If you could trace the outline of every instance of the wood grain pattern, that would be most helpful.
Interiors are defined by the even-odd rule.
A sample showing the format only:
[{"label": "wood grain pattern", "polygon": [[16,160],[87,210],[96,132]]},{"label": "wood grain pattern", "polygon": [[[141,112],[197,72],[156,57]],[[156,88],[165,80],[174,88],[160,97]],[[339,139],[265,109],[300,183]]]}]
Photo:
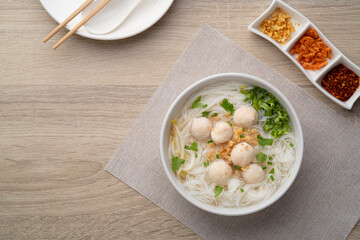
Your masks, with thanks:
[{"label": "wood grain pattern", "polygon": [[[268,7],[271,1],[249,0],[242,1],[232,0],[215,1],[191,0],[175,1],[167,14],[154,26],[140,35],[125,40],[113,41],[99,41],[73,36],[54,52],[50,47],[67,32],[62,30],[45,45],[41,41],[57,24],[44,10],[38,1],[6,0],[0,2],[0,189],[0,239],[140,239],[144,238],[157,239],[195,239],[199,237],[165,212],[103,170],[105,165],[150,97],[182,52],[189,44],[204,21],[216,28],[259,59],[278,71],[312,95],[360,127],[360,102],[356,103],[351,112],[336,106],[315,88],[288,58],[266,41],[248,31],[246,26]],[[293,0],[286,1],[313,21],[324,34],[346,55],[356,64],[360,65],[360,2],[355,0],[347,1],[343,0],[333,1],[318,0],[309,2]],[[348,239],[360,239],[360,224],[352,232]]]}]

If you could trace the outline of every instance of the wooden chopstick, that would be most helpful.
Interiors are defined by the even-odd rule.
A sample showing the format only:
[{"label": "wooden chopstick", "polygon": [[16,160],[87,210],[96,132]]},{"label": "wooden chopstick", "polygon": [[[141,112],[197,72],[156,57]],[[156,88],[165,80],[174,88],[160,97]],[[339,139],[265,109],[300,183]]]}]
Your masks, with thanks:
[{"label": "wooden chopstick", "polygon": [[46,42],[54,35],[60,30],[75,17],[88,6],[95,0],[86,0],[83,4],[76,9],[72,14],[61,23],[49,34],[42,40],[44,43]]},{"label": "wooden chopstick", "polygon": [[53,49],[55,49],[60,45],[68,38],[74,33],[84,24],[89,20],[105,6],[112,0],[102,0],[87,16],[83,19],[72,29],[58,42],[53,46]]}]

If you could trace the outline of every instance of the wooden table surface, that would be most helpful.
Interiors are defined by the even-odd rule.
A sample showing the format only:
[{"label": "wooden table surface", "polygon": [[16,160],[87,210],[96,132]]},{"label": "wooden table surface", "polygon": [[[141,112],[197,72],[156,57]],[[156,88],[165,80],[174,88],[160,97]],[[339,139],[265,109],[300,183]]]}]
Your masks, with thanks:
[{"label": "wooden table surface", "polygon": [[[271,1],[247,0],[243,1],[231,0],[214,1],[202,0],[187,0],[175,1],[166,15],[150,29],[130,39],[114,41],[96,41],[74,35],[55,51],[50,47],[66,33],[64,29],[45,45],[41,41],[57,24],[46,12],[38,1],[4,0],[0,2],[0,161],[0,239],[121,239],[136,238],[168,239],[172,238],[195,239],[199,237],[171,216],[142,196],[103,170],[107,162],[148,100],[181,54],[189,44],[202,24],[206,22],[233,40],[256,57],[282,74],[321,101],[328,105],[360,127],[360,99],[350,112],[335,105],[314,87],[291,61],[269,42],[249,32],[246,27],[268,7]],[[356,0],[320,1],[288,1],[289,4],[309,18],[338,48],[356,64],[360,66],[360,2]],[[349,239],[360,239],[360,224],[350,234]]]}]

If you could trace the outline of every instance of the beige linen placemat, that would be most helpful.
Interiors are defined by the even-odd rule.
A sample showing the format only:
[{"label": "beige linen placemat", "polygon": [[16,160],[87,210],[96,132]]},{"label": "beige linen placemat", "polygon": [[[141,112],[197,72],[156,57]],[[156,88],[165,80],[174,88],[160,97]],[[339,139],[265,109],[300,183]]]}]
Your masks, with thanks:
[{"label": "beige linen placemat", "polygon": [[[359,219],[360,211],[360,130],[333,110],[318,101],[281,75],[264,64],[208,25],[204,25],[198,33],[195,39],[177,62],[149,102],[107,165],[106,170],[152,201],[202,237],[207,239],[345,239]],[[291,188],[279,201],[262,211],[248,216],[236,217],[224,217],[211,214],[196,208],[180,196],[168,180],[161,164],[159,149],[159,133],[163,119],[170,105],[181,92],[191,84],[207,76],[223,72],[234,72],[245,73],[256,76],[269,82],[283,92],[293,105],[301,121],[304,133],[305,147],[303,162],[299,175]]]}]

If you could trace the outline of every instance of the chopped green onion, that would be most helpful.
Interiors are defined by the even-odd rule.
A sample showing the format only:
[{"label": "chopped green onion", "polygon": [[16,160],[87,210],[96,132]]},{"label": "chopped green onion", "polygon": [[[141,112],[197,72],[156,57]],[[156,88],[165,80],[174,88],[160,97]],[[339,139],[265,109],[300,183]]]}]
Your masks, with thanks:
[{"label": "chopped green onion", "polygon": [[196,152],[195,155],[196,159],[198,156]]},{"label": "chopped green onion", "polygon": [[288,144],[291,146],[289,147],[294,147],[294,144],[292,143]]},{"label": "chopped green onion", "polygon": [[211,116],[215,117],[218,116],[218,113],[215,113]]},{"label": "chopped green onion", "polygon": [[242,134],[240,134],[240,138],[244,138],[244,135]]},{"label": "chopped green onion", "polygon": [[268,168],[265,166],[261,168],[264,170],[266,170]]},{"label": "chopped green onion", "polygon": [[244,190],[242,187],[240,190],[243,194]]},{"label": "chopped green onion", "polygon": [[268,165],[272,165],[272,162],[268,161],[267,163]]},{"label": "chopped green onion", "polygon": [[223,189],[224,188],[220,186],[216,186],[215,189],[215,195],[214,196],[215,198],[219,196],[221,193]]},{"label": "chopped green onion", "polygon": [[216,158],[219,159],[219,154],[216,154]]},{"label": "chopped green onion", "polygon": [[203,111],[202,113],[202,117],[208,117],[210,113],[210,111]]},{"label": "chopped green onion", "polygon": [[270,179],[273,181],[276,179],[272,176],[274,175],[270,175]]},{"label": "chopped green onion", "polygon": [[208,143],[212,143],[213,141],[211,138],[208,142]]},{"label": "chopped green onion", "polygon": [[273,160],[273,157],[269,156],[269,160]]},{"label": "chopped green onion", "polygon": [[245,127],[244,128],[243,126],[242,131],[245,131]]},{"label": "chopped green onion", "polygon": [[269,173],[272,174],[274,174],[274,168],[272,168]]},{"label": "chopped green onion", "polygon": [[262,163],[262,162],[266,161],[267,157],[268,156],[261,152],[256,155],[256,160],[257,158],[258,163]]},{"label": "chopped green onion", "polygon": [[266,145],[272,145],[273,141],[273,139],[265,138],[263,138],[259,135],[256,137],[260,140],[258,141],[259,145],[261,145],[263,147]]},{"label": "chopped green onion", "polygon": [[238,170],[242,169],[241,168],[240,166],[235,165],[234,168]]},{"label": "chopped green onion", "polygon": [[231,126],[233,125],[229,120],[228,124]]},{"label": "chopped green onion", "polygon": [[204,164],[204,168],[205,167],[209,166],[210,162],[209,160],[203,163]]},{"label": "chopped green onion", "polygon": [[208,104],[206,104],[202,106],[204,107],[202,108],[206,108],[208,105]]}]

